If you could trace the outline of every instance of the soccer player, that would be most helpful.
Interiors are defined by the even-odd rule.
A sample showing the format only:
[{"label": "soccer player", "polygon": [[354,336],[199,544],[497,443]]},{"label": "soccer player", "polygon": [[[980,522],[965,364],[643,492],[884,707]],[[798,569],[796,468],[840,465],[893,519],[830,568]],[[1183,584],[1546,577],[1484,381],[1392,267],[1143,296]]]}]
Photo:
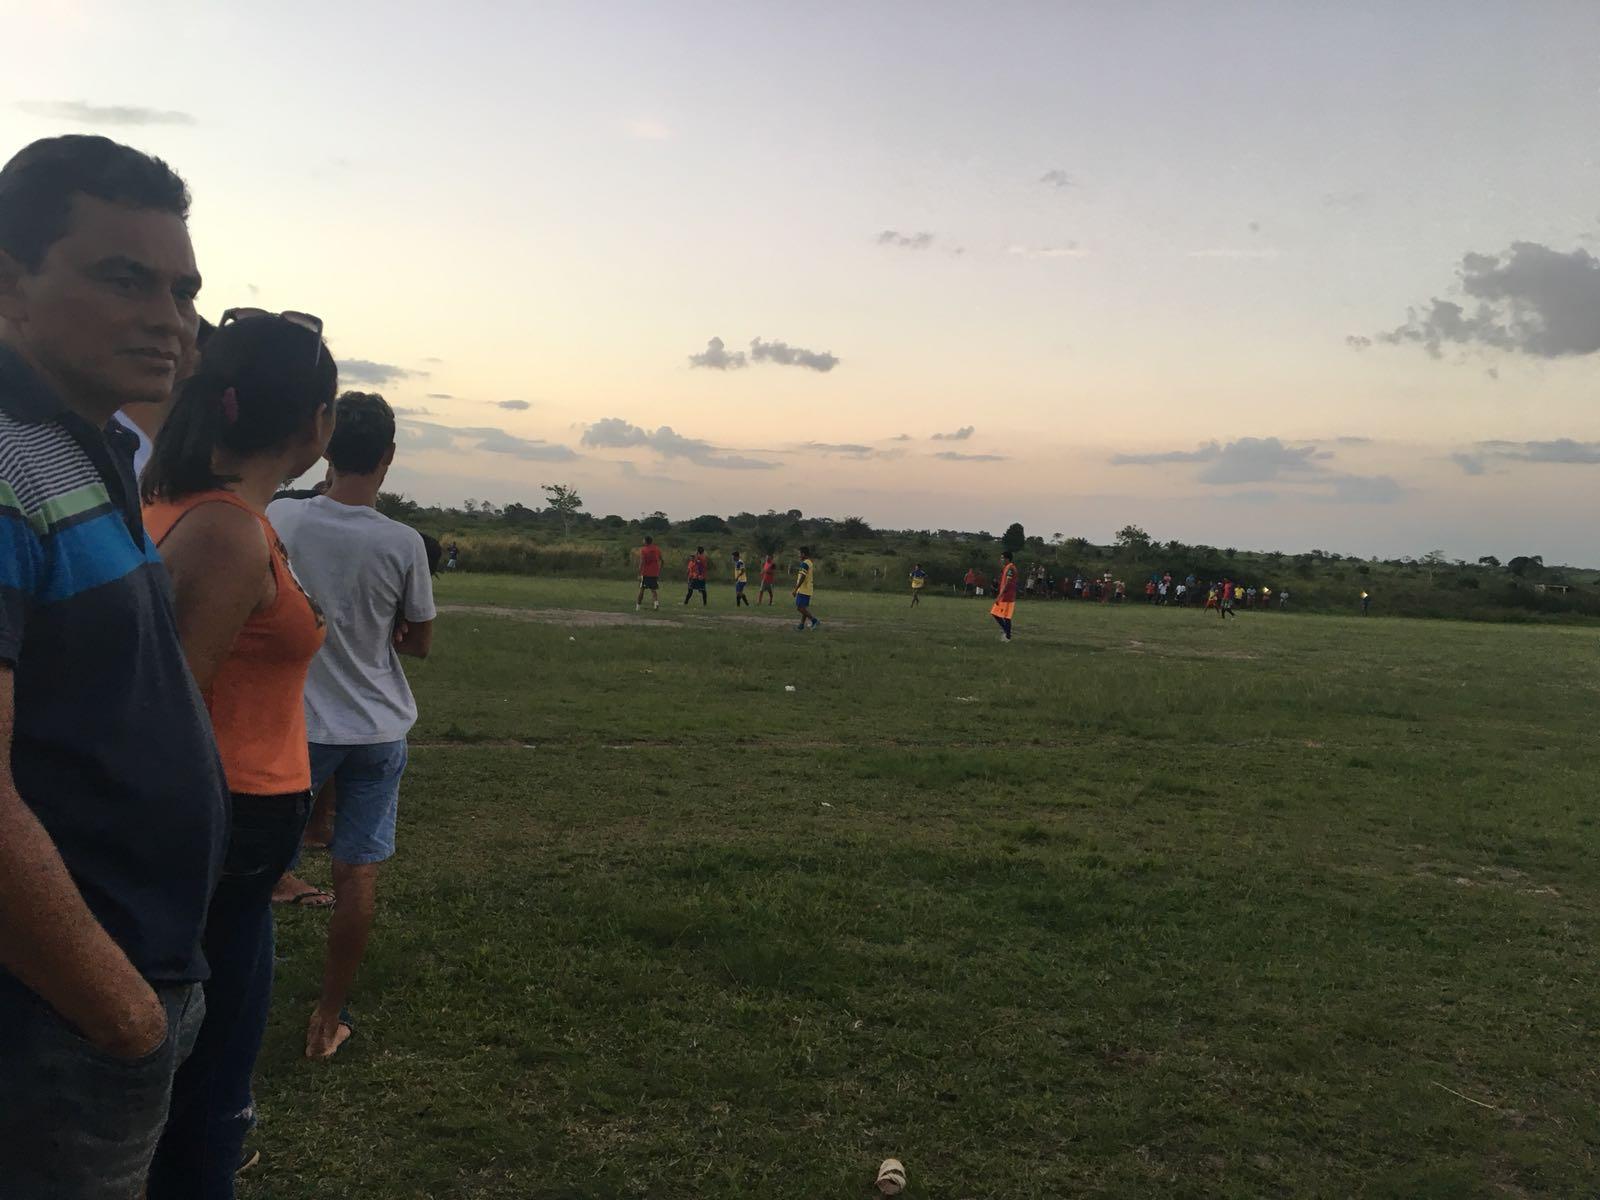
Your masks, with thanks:
[{"label": "soccer player", "polygon": [[1370,594],[1367,590],[1363,589],[1360,594],[1360,611],[1363,616],[1368,615],[1370,608],[1371,598]]},{"label": "soccer player", "polygon": [[910,574],[911,600],[911,608],[919,605],[921,592],[925,586],[926,574],[919,564],[915,564]]},{"label": "soccer player", "polygon": [[640,585],[636,602],[636,611],[640,611],[646,590],[651,593],[654,610],[659,610],[659,579],[662,562],[661,550],[654,544],[652,536],[646,535],[643,544],[638,551],[640,571]]},{"label": "soccer player", "polygon": [[1017,569],[1014,564],[1013,553],[1008,550],[1002,552],[1002,567],[997,588],[996,600],[991,609],[991,614],[996,620],[1002,631],[1002,641],[1009,643],[1012,639],[1012,619],[1014,612],[1017,589]]},{"label": "soccer player", "polygon": [[1225,621],[1229,616],[1236,616],[1235,607],[1236,588],[1231,579],[1224,579],[1222,583],[1221,594],[1220,618]]},{"label": "soccer player", "polygon": [[701,594],[703,607],[708,603],[706,587],[707,563],[703,547],[697,547],[695,554],[688,559],[687,574],[688,587],[684,603],[686,606],[697,591]]},{"label": "soccer player", "polygon": [[750,603],[746,594],[747,578],[746,566],[740,551],[736,549],[733,556],[734,582],[736,597],[736,608],[741,605],[748,606]]},{"label": "soccer player", "polygon": [[800,619],[797,630],[802,631],[806,630],[808,620],[810,628],[815,629],[820,623],[810,608],[814,589],[814,565],[811,552],[808,547],[801,547],[802,560],[798,567],[796,584],[792,592]]},{"label": "soccer player", "polygon": [[774,587],[776,567],[772,553],[767,553],[761,566],[760,577],[760,590],[758,594],[758,604],[763,596],[770,607],[774,604]]}]

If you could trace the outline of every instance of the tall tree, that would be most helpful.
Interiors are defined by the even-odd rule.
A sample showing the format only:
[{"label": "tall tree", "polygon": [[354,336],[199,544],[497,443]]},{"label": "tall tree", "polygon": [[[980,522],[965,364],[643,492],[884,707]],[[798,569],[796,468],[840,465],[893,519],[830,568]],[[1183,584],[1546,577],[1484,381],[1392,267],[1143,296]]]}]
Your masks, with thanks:
[{"label": "tall tree", "polygon": [[548,508],[560,517],[565,535],[570,533],[571,521],[581,510],[583,501],[577,490],[570,485],[557,483],[544,485],[540,488],[546,495]]}]

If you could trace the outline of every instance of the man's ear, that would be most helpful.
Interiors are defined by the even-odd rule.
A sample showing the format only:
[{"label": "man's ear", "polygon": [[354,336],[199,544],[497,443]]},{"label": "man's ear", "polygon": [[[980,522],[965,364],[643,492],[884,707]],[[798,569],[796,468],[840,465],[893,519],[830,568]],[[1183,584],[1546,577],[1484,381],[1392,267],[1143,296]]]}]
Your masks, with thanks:
[{"label": "man's ear", "polygon": [[397,448],[395,443],[391,443],[385,452],[380,465],[385,469],[391,466],[394,460]]},{"label": "man's ear", "polygon": [[23,292],[23,282],[28,273],[20,262],[4,251],[0,251],[0,320],[16,323],[25,321],[27,307]]}]

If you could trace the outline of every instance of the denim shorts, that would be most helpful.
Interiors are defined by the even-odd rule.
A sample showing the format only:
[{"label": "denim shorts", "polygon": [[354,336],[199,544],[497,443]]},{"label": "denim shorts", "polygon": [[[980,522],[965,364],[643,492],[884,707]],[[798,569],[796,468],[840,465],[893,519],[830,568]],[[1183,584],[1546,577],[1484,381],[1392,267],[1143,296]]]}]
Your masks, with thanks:
[{"label": "denim shorts", "polygon": [[394,854],[399,786],[408,761],[407,742],[403,740],[364,745],[309,744],[313,792],[319,791],[330,778],[336,783],[334,829],[329,851],[335,860],[346,865],[368,865],[385,861]]},{"label": "denim shorts", "polygon": [[42,998],[6,972],[0,971],[0,1193],[7,1197],[48,1197],[52,1200],[136,1200],[143,1192],[151,1160],[167,1117],[174,1073],[191,1051],[206,1009],[200,984],[163,985],[156,990],[166,1009],[168,1032],[160,1047],[140,1059],[124,1060],[100,1050],[68,1025]]}]

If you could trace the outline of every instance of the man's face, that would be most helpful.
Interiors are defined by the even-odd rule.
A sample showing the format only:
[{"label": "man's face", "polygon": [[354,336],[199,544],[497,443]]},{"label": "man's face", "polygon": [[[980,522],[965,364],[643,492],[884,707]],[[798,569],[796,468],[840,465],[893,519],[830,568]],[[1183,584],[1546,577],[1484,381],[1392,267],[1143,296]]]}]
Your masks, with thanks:
[{"label": "man's face", "polygon": [[198,321],[195,305],[200,279],[185,221],[171,213],[130,208],[85,196],[73,198],[67,233],[49,248],[38,270],[31,273],[6,260],[0,262],[0,315],[10,327],[16,344],[72,403],[109,414],[128,402],[167,400],[194,352]]}]

